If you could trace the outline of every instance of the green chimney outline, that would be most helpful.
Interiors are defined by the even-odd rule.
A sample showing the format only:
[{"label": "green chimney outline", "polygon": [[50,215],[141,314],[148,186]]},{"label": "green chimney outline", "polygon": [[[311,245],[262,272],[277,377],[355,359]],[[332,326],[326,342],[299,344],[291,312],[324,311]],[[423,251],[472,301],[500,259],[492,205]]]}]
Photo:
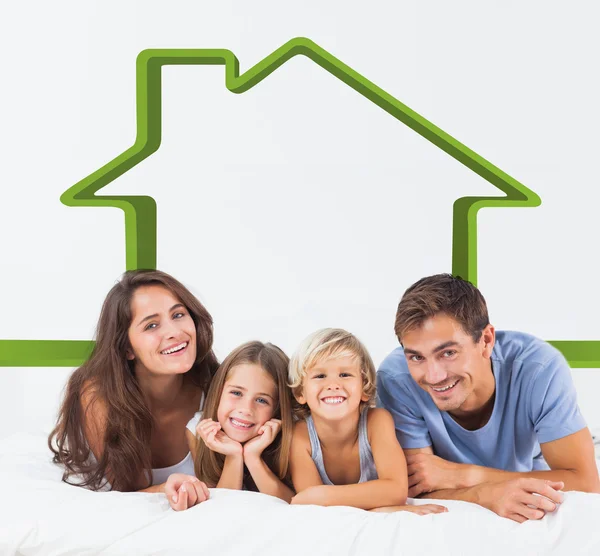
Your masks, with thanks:
[{"label": "green chimney outline", "polygon": [[[505,196],[484,197],[476,196],[458,198],[453,204],[452,253],[452,273],[477,284],[477,213],[484,207],[538,207],[542,201],[537,194],[470,149],[307,38],[293,38],[240,76],[238,58],[228,49],[146,49],[138,55],[136,65],[136,93],[137,135],[133,145],[115,158],[65,191],[59,199],[66,205],[76,207],[111,207],[123,210],[125,218],[126,269],[156,268],[157,253],[156,244],[157,232],[156,203],[152,197],[127,195],[102,196],[96,193],[158,150],[161,142],[161,67],[168,65],[225,65],[225,88],[236,94],[244,93],[262,81],[294,56],[303,55],[467,167],[500,190]],[[46,340],[0,340],[0,366],[24,366],[28,367],[79,366],[93,350],[94,341]],[[562,351],[572,367],[587,368],[600,368],[600,341],[552,341],[553,345]]]}]

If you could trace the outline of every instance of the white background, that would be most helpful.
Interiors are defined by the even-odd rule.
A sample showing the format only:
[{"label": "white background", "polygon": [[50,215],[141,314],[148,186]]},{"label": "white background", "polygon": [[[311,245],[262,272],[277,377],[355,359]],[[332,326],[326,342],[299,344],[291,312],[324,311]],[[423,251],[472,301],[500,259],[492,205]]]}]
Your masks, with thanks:
[{"label": "white background", "polygon": [[[0,44],[3,57],[0,96],[0,242],[0,339],[91,339],[103,298],[124,269],[124,217],[117,208],[68,208],[58,201],[62,192],[131,146],[135,138],[135,57],[144,48],[228,48],[238,57],[242,73],[293,37],[304,35],[541,196],[541,208],[485,209],[479,213],[479,282],[496,328],[524,330],[548,340],[599,340],[597,278],[599,107],[597,5],[591,1],[390,1],[217,2],[195,1],[35,1],[7,4],[0,9]],[[215,319],[215,348],[220,360],[236,345],[253,338],[276,343],[290,354],[305,335],[322,326],[344,326],[365,341],[377,365],[397,344],[392,330],[396,306],[405,288],[422,276],[451,270],[452,203],[464,195],[498,195],[495,188],[307,59],[298,56],[247,93],[235,96],[224,87],[224,67],[166,67],[163,72],[163,141],[159,151],[101,191],[105,194],[147,194],[158,203],[158,267],[178,277],[202,300]],[[0,438],[17,431],[50,429],[69,369],[0,368]],[[575,370],[581,407],[591,426],[600,425],[597,397],[600,370]]]}]

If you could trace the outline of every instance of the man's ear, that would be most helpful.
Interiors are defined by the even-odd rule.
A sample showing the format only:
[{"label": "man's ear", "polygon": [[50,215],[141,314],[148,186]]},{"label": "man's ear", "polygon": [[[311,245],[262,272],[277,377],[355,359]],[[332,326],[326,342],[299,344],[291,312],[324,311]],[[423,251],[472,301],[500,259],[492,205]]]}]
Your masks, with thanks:
[{"label": "man's ear", "polygon": [[483,351],[482,354],[485,358],[490,358],[495,344],[495,331],[494,327],[490,324],[489,324],[483,329],[482,333],[481,342]]}]

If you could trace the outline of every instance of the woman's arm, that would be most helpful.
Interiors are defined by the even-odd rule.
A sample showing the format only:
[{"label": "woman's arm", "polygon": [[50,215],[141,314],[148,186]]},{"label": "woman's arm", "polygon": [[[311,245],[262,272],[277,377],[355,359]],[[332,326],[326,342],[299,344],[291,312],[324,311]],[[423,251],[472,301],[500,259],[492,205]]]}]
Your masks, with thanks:
[{"label": "woman's arm", "polygon": [[303,504],[314,504],[328,506],[350,506],[369,510],[389,506],[401,506],[405,504],[407,496],[407,483],[406,462],[401,448],[396,438],[394,423],[390,414],[384,409],[369,410],[368,421],[368,428],[373,456],[379,479],[357,484],[345,485],[324,485],[311,487],[295,496],[292,503]]},{"label": "woman's arm", "polygon": [[[209,498],[209,492],[207,486],[193,475],[179,474],[172,474],[165,483],[137,489],[137,492],[156,493],[164,493],[172,509],[177,511],[184,510]],[[108,412],[106,405],[96,394],[92,388],[85,388],[82,394],[81,401],[83,414],[84,432],[89,447],[98,462],[102,456],[104,451],[104,441]],[[107,480],[111,483],[111,469],[107,465],[106,472]],[[192,437],[195,442],[195,436],[186,430],[186,435],[189,444]],[[145,482],[145,477],[139,477],[137,483],[140,487]]]}]

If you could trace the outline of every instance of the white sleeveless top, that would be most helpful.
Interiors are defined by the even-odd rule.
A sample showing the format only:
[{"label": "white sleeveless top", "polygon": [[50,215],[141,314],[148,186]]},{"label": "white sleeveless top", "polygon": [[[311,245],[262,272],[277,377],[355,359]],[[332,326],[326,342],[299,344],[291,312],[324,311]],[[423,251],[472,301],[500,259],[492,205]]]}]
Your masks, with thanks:
[{"label": "white sleeveless top", "polygon": [[[190,451],[182,461],[174,465],[168,467],[152,469],[152,485],[155,485],[165,483],[170,475],[174,473],[179,473],[191,475],[195,475],[193,457]],[[204,393],[202,393],[199,410],[194,415],[187,424],[186,428],[196,435],[196,427],[202,417],[202,411],[205,399]]]}]

